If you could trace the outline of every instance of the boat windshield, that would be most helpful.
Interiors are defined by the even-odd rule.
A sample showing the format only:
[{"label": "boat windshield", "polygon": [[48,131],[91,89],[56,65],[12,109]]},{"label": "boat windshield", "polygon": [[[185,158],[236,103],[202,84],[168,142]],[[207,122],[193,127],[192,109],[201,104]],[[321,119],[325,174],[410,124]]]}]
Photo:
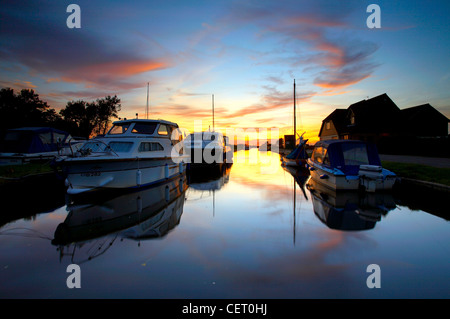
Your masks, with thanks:
[{"label": "boat windshield", "polygon": [[150,135],[153,134],[156,128],[157,124],[155,123],[135,123],[135,124],[132,130],[132,133],[137,134],[146,134]]},{"label": "boat windshield", "polygon": [[109,135],[113,135],[124,134],[128,129],[131,123],[117,123],[119,124],[114,124],[113,126],[108,133]]},{"label": "boat windshield", "polygon": [[80,150],[83,154],[83,152],[94,153],[99,153],[112,151],[115,152],[129,152],[134,144],[131,142],[111,142],[108,144],[101,142],[95,141],[91,141],[93,142],[86,142],[82,147]]},{"label": "boat windshield", "polygon": [[369,161],[367,149],[366,145],[362,144],[343,144],[342,147],[343,154],[345,165],[368,165]]},{"label": "boat windshield", "polygon": [[105,152],[107,145],[103,143],[93,141],[91,142],[87,142],[82,146],[80,150],[81,152],[85,151],[96,152]]}]

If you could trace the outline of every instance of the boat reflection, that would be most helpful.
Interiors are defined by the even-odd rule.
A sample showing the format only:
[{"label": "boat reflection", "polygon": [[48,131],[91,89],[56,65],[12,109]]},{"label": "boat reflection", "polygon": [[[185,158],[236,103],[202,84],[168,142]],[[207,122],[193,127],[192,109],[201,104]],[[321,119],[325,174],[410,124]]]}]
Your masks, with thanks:
[{"label": "boat reflection", "polygon": [[57,226],[52,244],[58,246],[61,258],[66,255],[70,255],[74,263],[75,251],[79,254],[86,254],[86,261],[106,252],[116,239],[130,239],[138,241],[140,246],[140,240],[162,237],[179,224],[183,209],[186,189],[188,188],[186,176],[182,174],[181,178],[174,179],[160,185],[134,192],[129,192],[117,196],[106,196],[94,198],[90,197],[89,201],[81,200],[67,204],[68,214],[64,222]]},{"label": "boat reflection", "polygon": [[224,164],[218,169],[215,168],[211,169],[192,170],[189,177],[189,188],[200,192],[205,191],[211,191],[220,190],[223,186],[229,182],[231,168],[233,164]]},{"label": "boat reflection", "polygon": [[189,182],[189,196],[188,194],[189,201],[194,201],[203,199],[212,196],[213,216],[215,216],[215,192],[223,188],[229,181],[231,168],[233,164],[224,163],[219,169],[212,169],[192,170],[190,175]]},{"label": "boat reflection", "polygon": [[[299,186],[302,191],[304,195],[305,199],[308,199],[305,188],[307,183],[310,178],[310,174],[308,169],[306,167],[298,166],[282,166],[284,170],[288,172],[293,176],[294,180],[298,186]],[[294,183],[294,187],[295,189],[295,185]]]},{"label": "boat reflection", "polygon": [[346,231],[357,231],[373,229],[378,221],[390,211],[396,208],[396,204],[394,198],[391,193],[361,193],[353,191],[334,191],[317,183],[314,179],[310,179],[306,185],[309,190],[312,198],[314,213],[323,223],[331,229]]}]

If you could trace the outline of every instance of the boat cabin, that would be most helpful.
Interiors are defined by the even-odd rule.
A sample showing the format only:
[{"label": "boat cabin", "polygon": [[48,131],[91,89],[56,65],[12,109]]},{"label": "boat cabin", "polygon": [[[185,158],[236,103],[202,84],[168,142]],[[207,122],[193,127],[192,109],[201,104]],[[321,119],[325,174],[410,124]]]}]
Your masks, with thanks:
[{"label": "boat cabin", "polygon": [[112,152],[113,154],[124,153],[151,154],[148,152],[159,152],[170,151],[171,147],[183,140],[184,136],[176,123],[162,120],[152,120],[135,119],[131,120],[123,120],[114,122],[112,127],[107,134],[97,137],[85,143],[79,152],[84,156],[94,153],[99,153]]},{"label": "boat cabin", "polygon": [[333,169],[339,169],[346,175],[358,175],[359,169],[361,165],[370,165],[381,166],[381,162],[375,145],[361,141],[353,140],[325,140],[316,143],[311,157],[312,164],[318,164],[326,168]]}]

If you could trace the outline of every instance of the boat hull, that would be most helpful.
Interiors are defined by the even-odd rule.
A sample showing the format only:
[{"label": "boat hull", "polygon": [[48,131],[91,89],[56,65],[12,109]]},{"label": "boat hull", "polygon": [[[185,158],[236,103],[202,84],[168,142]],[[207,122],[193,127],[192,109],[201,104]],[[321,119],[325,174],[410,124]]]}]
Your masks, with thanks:
[{"label": "boat hull", "polygon": [[104,189],[137,188],[164,182],[185,172],[187,168],[187,164],[185,161],[175,162],[170,158],[133,158],[125,159],[101,159],[85,160],[81,159],[67,160],[62,164],[66,177],[67,192],[70,194],[77,194],[95,190]]},{"label": "boat hull", "polygon": [[378,177],[372,177],[356,175],[346,175],[336,170],[323,169],[318,165],[312,165],[310,169],[311,178],[315,181],[333,190],[364,190],[370,192],[391,190],[396,182],[396,178],[395,175],[388,175],[386,176],[382,174]]}]

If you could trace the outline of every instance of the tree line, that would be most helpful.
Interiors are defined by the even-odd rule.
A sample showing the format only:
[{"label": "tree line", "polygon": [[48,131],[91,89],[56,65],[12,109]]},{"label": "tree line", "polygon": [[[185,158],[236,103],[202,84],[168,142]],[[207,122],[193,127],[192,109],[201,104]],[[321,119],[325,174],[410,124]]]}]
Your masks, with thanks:
[{"label": "tree line", "polygon": [[105,134],[113,118],[118,118],[118,113],[121,109],[121,101],[116,95],[103,97],[91,102],[87,102],[82,100],[71,101],[62,109],[58,112],[49,106],[48,103],[40,99],[38,94],[32,89],[23,89],[16,94],[12,88],[2,88],[0,91],[0,130],[3,131],[10,128],[27,127],[37,127],[48,126],[66,131],[73,136],[88,138],[94,135]]}]

